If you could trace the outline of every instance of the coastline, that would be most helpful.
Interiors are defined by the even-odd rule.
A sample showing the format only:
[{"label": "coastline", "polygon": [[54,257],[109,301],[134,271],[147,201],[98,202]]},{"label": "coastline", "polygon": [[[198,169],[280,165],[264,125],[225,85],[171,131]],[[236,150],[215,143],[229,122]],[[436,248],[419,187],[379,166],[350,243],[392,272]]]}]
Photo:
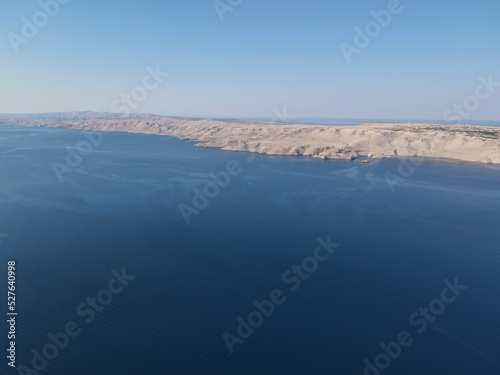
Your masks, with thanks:
[{"label": "coastline", "polygon": [[352,160],[362,157],[370,159],[380,159],[394,157],[448,159],[479,163],[500,164],[500,128],[490,126],[425,124],[419,123],[370,123],[358,125],[340,126],[291,124],[254,122],[233,122],[205,119],[186,119],[172,118],[149,115],[136,115],[132,118],[113,118],[113,114],[107,114],[107,118],[86,118],[80,114],[77,119],[71,114],[63,115],[52,119],[0,118],[0,126],[18,126],[58,128],[105,132],[120,132],[168,136],[196,142],[195,146],[202,147],[216,148],[227,151],[243,151],[278,156],[306,156],[326,160]]}]

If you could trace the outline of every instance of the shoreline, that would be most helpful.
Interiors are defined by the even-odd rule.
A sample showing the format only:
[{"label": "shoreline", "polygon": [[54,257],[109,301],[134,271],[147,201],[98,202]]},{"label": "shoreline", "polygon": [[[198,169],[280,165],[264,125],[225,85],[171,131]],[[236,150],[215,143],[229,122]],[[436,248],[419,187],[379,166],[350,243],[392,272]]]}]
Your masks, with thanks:
[{"label": "shoreline", "polygon": [[225,151],[237,151],[258,153],[274,156],[304,156],[326,160],[354,160],[360,158],[374,159],[395,158],[420,158],[445,159],[487,164],[500,164],[500,128],[480,125],[452,125],[409,123],[371,123],[343,126],[290,124],[261,122],[231,122],[206,119],[191,120],[144,115],[136,115],[132,118],[114,118],[112,113],[105,119],[92,118],[86,119],[81,115],[77,118],[72,118],[70,114],[59,114],[59,118],[52,119],[0,118],[0,126],[13,126],[59,128],[74,130],[109,132],[170,136],[179,139],[192,141],[196,147],[216,148]]}]

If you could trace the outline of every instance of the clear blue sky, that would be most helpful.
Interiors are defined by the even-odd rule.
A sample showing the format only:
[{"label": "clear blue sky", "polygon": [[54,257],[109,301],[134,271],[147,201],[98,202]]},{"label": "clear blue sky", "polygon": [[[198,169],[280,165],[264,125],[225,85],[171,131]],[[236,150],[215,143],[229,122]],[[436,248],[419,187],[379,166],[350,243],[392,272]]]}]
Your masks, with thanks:
[{"label": "clear blue sky", "polygon": [[[479,77],[491,75],[500,82],[500,2],[496,0],[401,0],[402,9],[369,45],[347,63],[340,48],[342,42],[354,44],[354,27],[363,28],[372,18],[370,11],[387,9],[388,0],[282,0],[244,0],[220,20],[211,0],[73,0],[59,8],[59,12],[15,53],[8,36],[12,32],[22,36],[23,17],[30,19],[41,9],[38,0],[0,0],[0,112],[39,112],[81,110],[110,111],[112,103],[141,83],[148,66],[158,66],[171,74],[140,103],[133,111],[182,116],[273,116],[273,109],[286,107],[289,113],[302,117],[323,117],[439,119],[451,105],[474,93]],[[471,114],[471,119],[500,120],[500,88],[487,100],[482,101],[480,107]]]}]

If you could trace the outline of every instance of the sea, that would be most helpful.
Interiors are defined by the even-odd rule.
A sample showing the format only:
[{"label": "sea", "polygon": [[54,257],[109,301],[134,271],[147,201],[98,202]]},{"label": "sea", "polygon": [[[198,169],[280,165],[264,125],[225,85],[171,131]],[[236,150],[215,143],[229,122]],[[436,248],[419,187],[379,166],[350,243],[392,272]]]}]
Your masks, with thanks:
[{"label": "sea", "polygon": [[[492,375],[500,373],[500,166],[445,160],[413,159],[389,159],[373,161],[326,161],[303,157],[277,157],[196,147],[195,143],[162,136],[0,126],[0,314],[1,374],[111,375],[146,374],[268,375],[287,374],[342,375],[418,374],[425,375]],[[7,293],[13,284],[15,300]],[[14,265],[8,278],[8,262]]]}]

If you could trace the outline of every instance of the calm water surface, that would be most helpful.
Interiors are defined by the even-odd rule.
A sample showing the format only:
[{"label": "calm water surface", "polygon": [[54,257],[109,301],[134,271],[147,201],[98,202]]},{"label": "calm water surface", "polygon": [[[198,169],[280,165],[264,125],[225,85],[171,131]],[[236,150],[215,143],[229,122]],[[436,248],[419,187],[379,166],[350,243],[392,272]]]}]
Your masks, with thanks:
[{"label": "calm water surface", "polygon": [[[73,148],[86,137],[79,131],[0,127],[0,212],[2,296],[6,290],[6,261],[17,260],[18,363],[31,367],[33,349],[40,352],[49,341],[48,334],[62,331],[67,322],[76,321],[81,331],[40,373],[85,375],[118,374],[363,374],[365,358],[372,362],[382,351],[380,344],[394,342],[402,331],[408,332],[412,340],[381,374],[491,375],[500,373],[500,190],[500,167],[445,161],[426,161],[391,191],[386,180],[387,171],[397,175],[401,160],[386,160],[365,164],[358,162],[326,162],[308,158],[273,157],[192,147],[192,143],[165,137],[106,133],[101,144],[59,183],[51,164],[65,163],[66,147]],[[179,212],[179,204],[192,205],[194,187],[203,190],[211,172],[223,171],[229,162],[237,161],[242,171],[187,224]],[[236,335],[238,317],[245,319],[256,309],[252,302],[268,299],[274,289],[281,289],[286,300],[230,354],[222,336],[226,332]],[[281,279],[284,273],[314,253],[318,236],[342,245],[294,290]],[[113,270],[123,270],[136,278],[87,324],[76,308],[108,286]],[[441,296],[445,280],[469,286],[420,332],[408,321],[412,314]],[[2,350],[7,349],[7,325],[0,325]],[[1,373],[17,373],[2,363]]]}]

